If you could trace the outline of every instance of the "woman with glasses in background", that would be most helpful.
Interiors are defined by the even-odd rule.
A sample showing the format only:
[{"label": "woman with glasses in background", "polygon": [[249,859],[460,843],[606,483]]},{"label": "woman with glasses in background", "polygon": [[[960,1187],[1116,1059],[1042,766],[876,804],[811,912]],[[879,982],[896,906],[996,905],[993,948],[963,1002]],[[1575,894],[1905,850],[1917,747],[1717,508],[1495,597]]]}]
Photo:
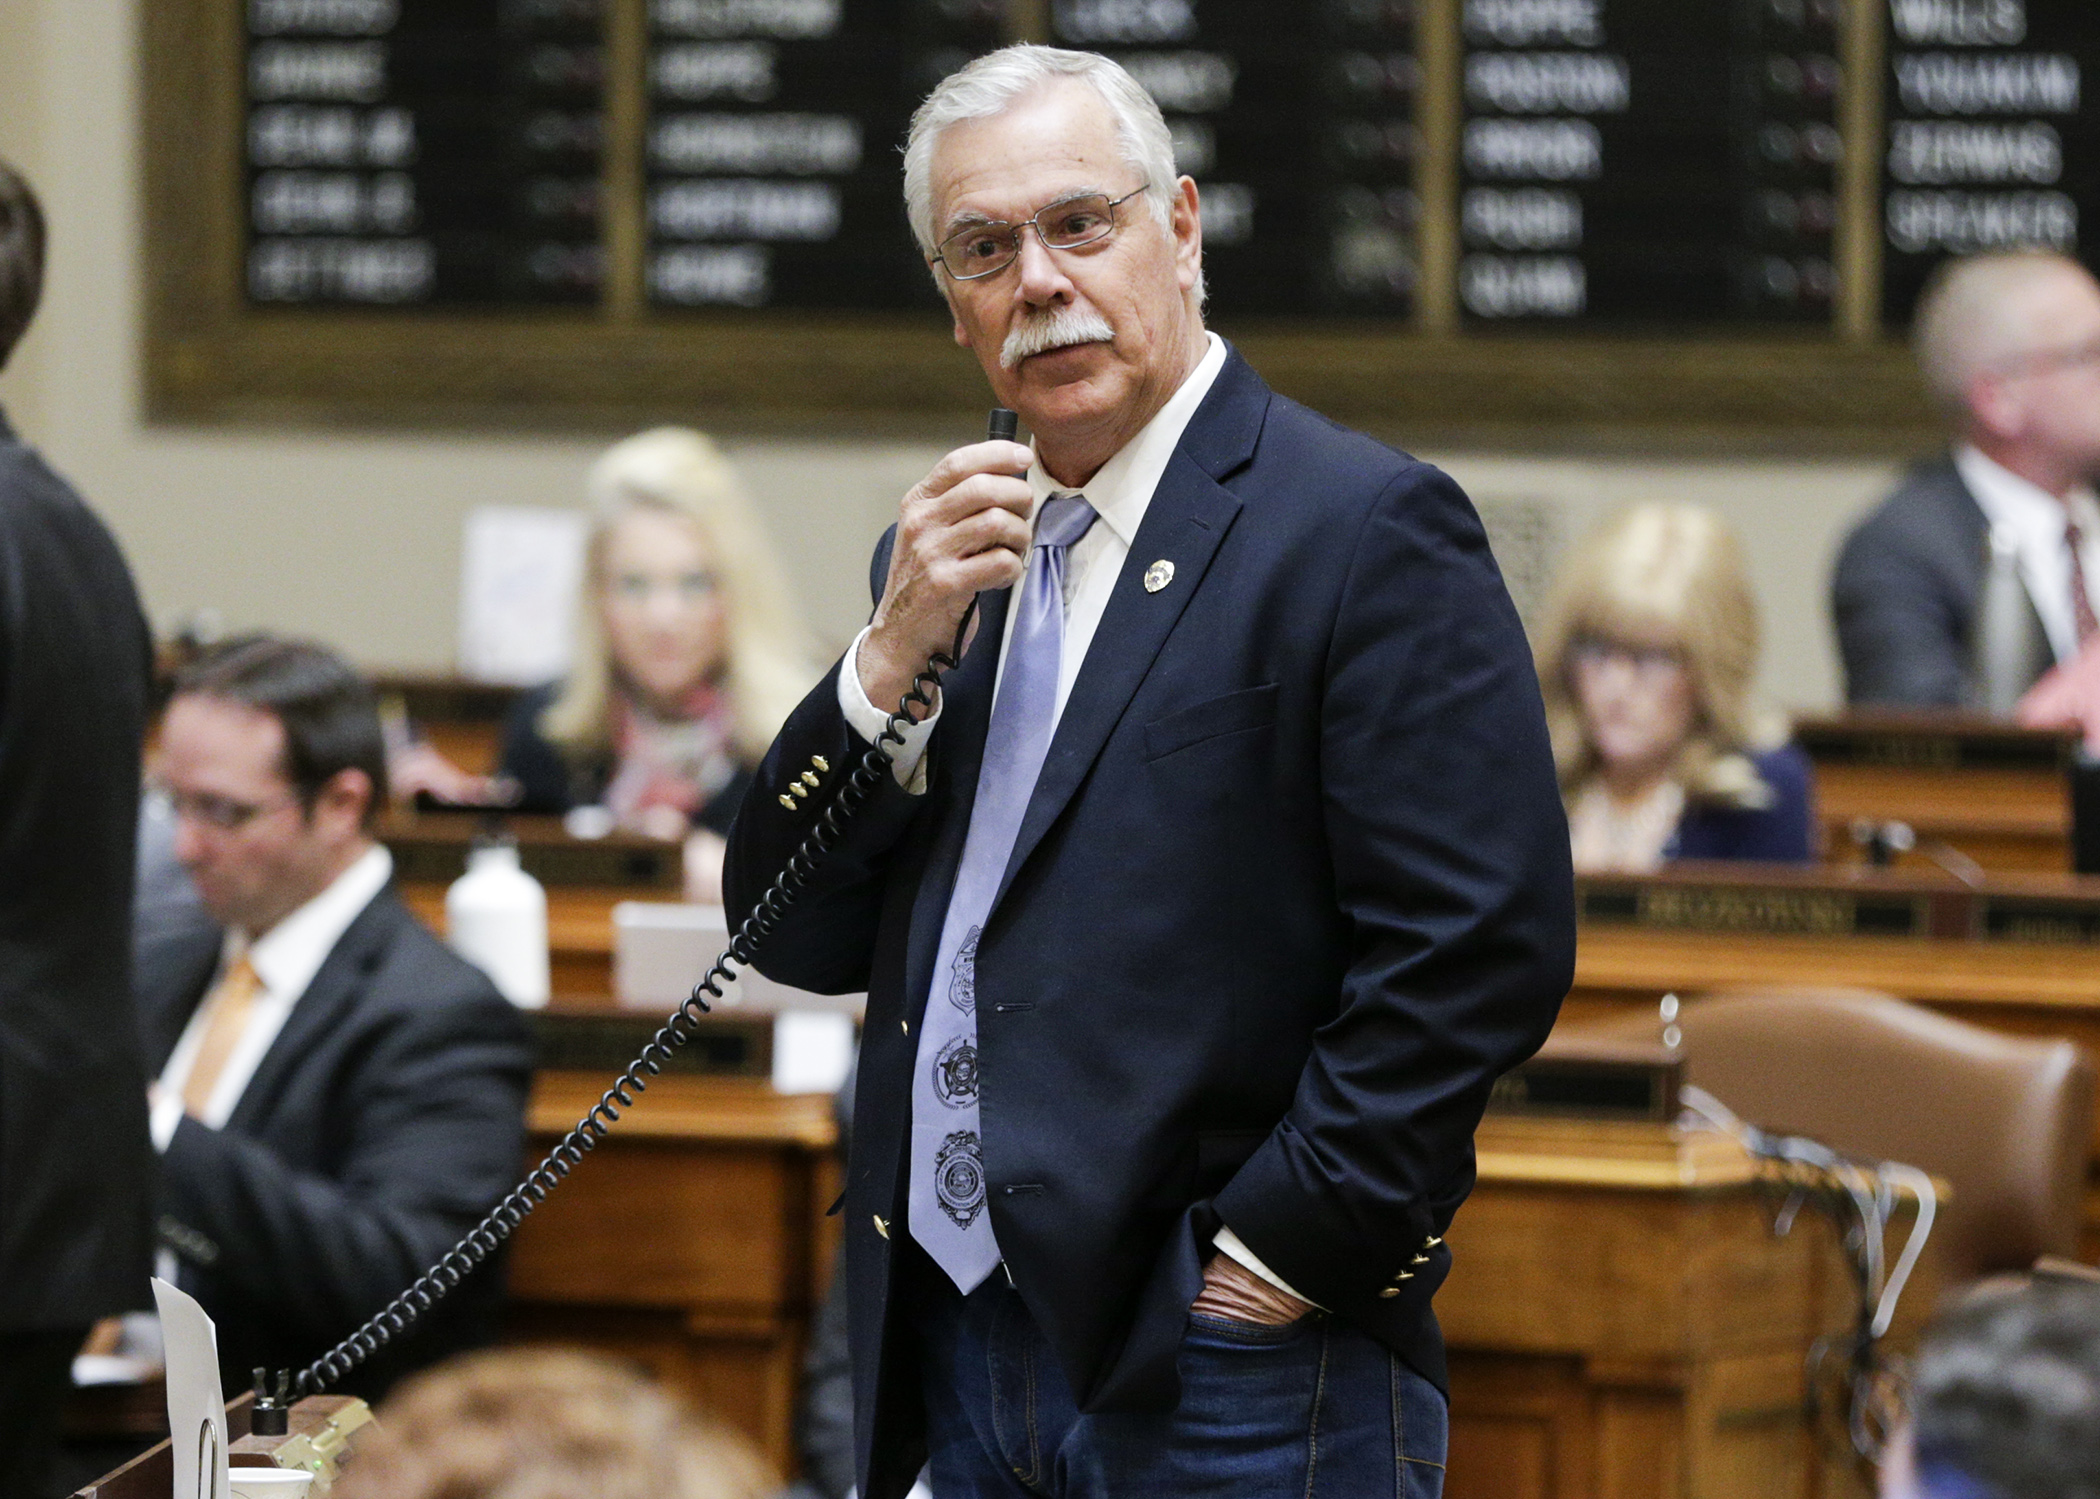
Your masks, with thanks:
[{"label": "woman with glasses in background", "polygon": [[576,832],[619,828],[686,840],[687,894],[697,900],[719,901],[722,840],[756,765],[786,716],[817,677],[780,568],[731,464],[710,439],[692,430],[662,427],[618,442],[595,463],[586,482],[592,516],[574,666],[568,676],[520,699],[506,726],[500,770],[522,786],[521,810],[567,813]]},{"label": "woman with glasses in background", "polygon": [[1718,516],[1692,505],[1644,503],[1618,513],[1582,542],[1562,571],[1534,641],[1578,871],[1642,872],[1673,861],[1713,859],[1806,863],[1815,857],[1811,767],[1804,753],[1787,743],[1785,720],[1752,701],[1760,639],[1756,605],[1738,543]]}]

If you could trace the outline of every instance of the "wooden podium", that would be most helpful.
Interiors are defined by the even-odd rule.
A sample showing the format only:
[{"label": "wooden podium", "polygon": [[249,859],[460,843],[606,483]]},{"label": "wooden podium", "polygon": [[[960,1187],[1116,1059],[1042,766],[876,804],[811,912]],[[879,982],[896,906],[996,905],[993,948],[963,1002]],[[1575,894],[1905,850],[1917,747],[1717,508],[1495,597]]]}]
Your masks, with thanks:
[{"label": "wooden podium", "polygon": [[[1727,1137],[1663,1126],[1490,1116],[1478,1134],[1479,1184],[1448,1233],[1455,1269],[1434,1303],[1450,1350],[1452,1404],[1448,1499],[1824,1499],[1865,1494],[1865,1487],[1805,1419],[1806,1358],[1817,1337],[1850,1326],[1850,1281],[1831,1226],[1812,1206],[1802,1209],[1785,1239],[1772,1231],[1784,1184]],[[1930,1245],[1900,1304],[1898,1343],[1928,1314],[1939,1287]],[[1909,1229],[1905,1210],[1892,1237]]]}]

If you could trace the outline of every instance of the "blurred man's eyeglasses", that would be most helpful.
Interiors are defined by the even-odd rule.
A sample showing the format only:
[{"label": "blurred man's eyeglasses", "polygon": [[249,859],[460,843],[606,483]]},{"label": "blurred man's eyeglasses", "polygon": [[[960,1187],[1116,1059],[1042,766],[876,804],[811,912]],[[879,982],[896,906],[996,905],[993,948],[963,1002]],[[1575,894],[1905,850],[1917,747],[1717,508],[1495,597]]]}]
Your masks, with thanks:
[{"label": "blurred man's eyeglasses", "polygon": [[192,793],[179,791],[160,783],[150,785],[150,792],[163,803],[174,817],[189,820],[215,831],[225,833],[238,832],[260,817],[299,803],[300,798],[294,793],[262,803],[250,803],[206,793]]},{"label": "blurred man's eyeglasses", "polygon": [[1996,366],[1997,373],[2004,377],[2049,373],[2069,369],[2087,369],[2100,368],[2100,339],[2062,349],[2041,351],[2008,359]]},{"label": "blurred man's eyeglasses", "polygon": [[990,221],[968,225],[941,241],[934,259],[956,281],[972,280],[995,274],[1013,262],[1020,253],[1020,229],[1033,226],[1042,244],[1051,249],[1075,249],[1107,238],[1117,227],[1116,209],[1147,189],[1144,185],[1114,200],[1101,193],[1082,194],[1048,205],[1020,224]]}]

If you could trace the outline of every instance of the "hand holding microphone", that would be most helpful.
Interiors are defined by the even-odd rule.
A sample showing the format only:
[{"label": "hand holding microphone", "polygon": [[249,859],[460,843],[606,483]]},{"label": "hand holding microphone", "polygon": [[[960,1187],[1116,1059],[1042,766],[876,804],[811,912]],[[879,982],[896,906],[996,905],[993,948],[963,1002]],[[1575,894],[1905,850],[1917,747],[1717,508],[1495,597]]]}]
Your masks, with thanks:
[{"label": "hand holding microphone", "polygon": [[966,611],[979,592],[1011,586],[1022,577],[1031,540],[1032,494],[1024,477],[1034,454],[1017,440],[1014,413],[995,409],[987,440],[949,452],[904,499],[884,593],[855,666],[869,701],[878,704],[896,703],[934,652],[949,650]]}]

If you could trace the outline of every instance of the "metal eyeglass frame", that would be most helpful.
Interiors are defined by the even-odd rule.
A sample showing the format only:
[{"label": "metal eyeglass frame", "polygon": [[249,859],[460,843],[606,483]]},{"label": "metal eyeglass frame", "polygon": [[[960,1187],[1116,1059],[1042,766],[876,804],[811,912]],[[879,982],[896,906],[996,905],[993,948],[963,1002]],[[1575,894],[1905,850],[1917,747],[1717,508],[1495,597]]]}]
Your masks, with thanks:
[{"label": "metal eyeglass frame", "polygon": [[[1149,189],[1149,183],[1141,183],[1139,187],[1117,198],[1107,199],[1100,193],[1078,193],[1046,205],[1028,218],[1019,222],[989,221],[960,229],[942,240],[928,264],[941,268],[952,280],[965,281],[981,279],[999,273],[1019,259],[1021,243],[1020,229],[1032,227],[1046,249],[1068,250],[1099,242],[1111,236],[1120,225],[1115,212],[1120,206]],[[1104,197],[1108,224],[1099,234],[1067,244],[1052,244],[1044,234],[1040,222],[1043,215],[1092,197]],[[966,235],[1000,229],[1013,230],[1013,253],[994,267],[966,274],[958,273],[947,263],[945,247]]]}]

